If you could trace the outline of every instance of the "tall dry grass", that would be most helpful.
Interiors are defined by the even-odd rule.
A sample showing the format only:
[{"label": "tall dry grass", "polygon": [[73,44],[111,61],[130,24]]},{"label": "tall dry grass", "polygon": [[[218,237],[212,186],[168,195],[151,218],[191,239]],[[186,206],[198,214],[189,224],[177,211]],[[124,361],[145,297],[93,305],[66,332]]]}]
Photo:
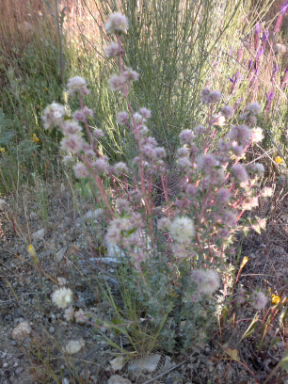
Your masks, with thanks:
[{"label": "tall dry grass", "polygon": [[2,53],[11,53],[17,49],[23,49],[31,40],[33,33],[38,30],[39,24],[43,23],[43,19],[46,18],[46,8],[43,0],[1,0],[0,9],[0,46]]}]

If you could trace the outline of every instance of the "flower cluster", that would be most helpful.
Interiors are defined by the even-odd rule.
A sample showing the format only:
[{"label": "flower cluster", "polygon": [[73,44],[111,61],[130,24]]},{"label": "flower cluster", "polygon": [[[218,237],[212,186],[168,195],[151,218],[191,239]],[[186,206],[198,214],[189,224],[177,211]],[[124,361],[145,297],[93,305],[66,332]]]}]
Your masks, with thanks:
[{"label": "flower cluster", "polygon": [[[68,92],[79,97],[80,109],[66,117],[64,106],[54,103],[47,107],[42,115],[46,130],[58,126],[63,134],[61,149],[68,154],[64,161],[71,161],[75,177],[93,179],[98,189],[97,197],[106,231],[104,240],[109,254],[129,262],[136,274],[145,271],[145,283],[151,276],[146,272],[156,264],[155,259],[162,257],[164,261],[157,266],[161,281],[165,278],[169,279],[171,290],[175,287],[183,288],[186,304],[199,302],[203,297],[209,302],[222,283],[218,271],[223,270],[230,246],[239,230],[246,230],[244,213],[258,206],[259,196],[268,196],[269,191],[259,191],[259,185],[265,170],[263,163],[250,162],[246,164],[245,157],[250,147],[264,138],[262,128],[256,127],[257,117],[262,108],[256,103],[250,104],[244,111],[241,124],[228,127],[228,121],[234,116],[234,109],[228,105],[221,106],[222,93],[205,88],[202,93],[202,102],[208,106],[206,124],[183,130],[179,136],[180,146],[177,151],[175,165],[171,173],[166,162],[166,151],[149,132],[149,120],[153,115],[147,107],[133,109],[128,99],[132,84],[139,79],[139,74],[131,68],[126,67],[123,59],[125,52],[121,35],[129,30],[127,18],[119,13],[111,15],[106,25],[107,33],[116,34],[117,40],[106,47],[106,56],[110,58],[121,56],[118,60],[119,72],[109,79],[110,89],[123,95],[128,105],[127,111],[117,112],[116,123],[123,126],[131,133],[137,148],[137,155],[127,164],[122,161],[111,165],[109,159],[98,149],[98,143],[105,133],[99,129],[92,129],[88,123],[93,114],[92,110],[83,104],[85,95],[89,92],[86,81],[80,77],[69,79],[67,86]],[[81,323],[87,321],[86,314],[71,307],[73,296],[71,289],[61,287],[52,294],[52,301],[60,308],[66,309],[64,318]],[[265,308],[265,297],[259,293],[253,299],[257,309]],[[219,138],[219,126],[227,125],[227,132]],[[168,183],[174,177],[177,183],[174,191]],[[163,272],[164,268],[170,271],[168,278]]]},{"label": "flower cluster", "polygon": [[126,68],[119,74],[113,74],[109,80],[109,84],[112,91],[117,91],[121,93],[125,96],[128,96],[129,91],[133,82],[139,80],[139,74],[135,71],[130,68]]}]

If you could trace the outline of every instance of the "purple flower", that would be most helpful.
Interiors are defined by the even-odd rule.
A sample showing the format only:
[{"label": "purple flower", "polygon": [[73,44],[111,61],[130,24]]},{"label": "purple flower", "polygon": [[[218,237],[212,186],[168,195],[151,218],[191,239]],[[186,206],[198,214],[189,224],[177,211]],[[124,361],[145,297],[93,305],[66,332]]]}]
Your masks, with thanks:
[{"label": "purple flower", "polygon": [[284,15],[287,13],[288,9],[288,2],[285,2],[287,3],[283,5],[281,9],[281,14]]}]

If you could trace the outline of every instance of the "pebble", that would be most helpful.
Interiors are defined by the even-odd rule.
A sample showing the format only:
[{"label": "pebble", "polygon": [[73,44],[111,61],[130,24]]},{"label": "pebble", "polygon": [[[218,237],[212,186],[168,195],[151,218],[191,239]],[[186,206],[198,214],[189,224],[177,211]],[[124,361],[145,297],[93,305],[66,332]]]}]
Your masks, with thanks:
[{"label": "pebble", "polygon": [[16,375],[20,375],[24,370],[24,368],[20,367],[18,367],[15,371]]},{"label": "pebble", "polygon": [[124,378],[118,375],[115,375],[111,376],[107,383],[108,384],[132,384],[130,380]]}]

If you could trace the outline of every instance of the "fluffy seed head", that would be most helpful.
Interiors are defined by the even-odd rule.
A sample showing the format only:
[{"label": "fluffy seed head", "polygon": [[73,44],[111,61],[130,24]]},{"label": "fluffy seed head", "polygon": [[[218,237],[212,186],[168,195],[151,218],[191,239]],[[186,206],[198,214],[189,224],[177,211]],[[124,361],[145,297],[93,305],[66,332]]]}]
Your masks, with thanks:
[{"label": "fluffy seed head", "polygon": [[83,108],[74,112],[73,117],[74,119],[82,122],[86,122],[88,119],[89,118],[93,116],[93,111],[89,108],[86,106],[83,107]]},{"label": "fluffy seed head", "polygon": [[167,218],[167,217],[163,217],[158,220],[157,225],[158,229],[162,231],[166,231],[169,230],[171,223],[170,219]]},{"label": "fluffy seed head", "polygon": [[253,307],[257,310],[261,310],[265,308],[268,302],[268,298],[266,296],[263,292],[254,292],[252,296],[252,303]]},{"label": "fluffy seed head", "polygon": [[66,122],[65,120],[62,128],[64,135],[71,135],[80,133],[82,130],[82,128],[77,121],[71,120],[67,120]]},{"label": "fluffy seed head", "polygon": [[194,136],[194,135],[193,131],[189,129],[182,130],[179,136],[180,140],[182,144],[191,144],[193,140]]},{"label": "fluffy seed head", "polygon": [[146,119],[147,119],[151,118],[152,114],[150,110],[144,107],[142,107],[141,109],[140,107],[139,113]]},{"label": "fluffy seed head", "polygon": [[193,270],[191,276],[192,274],[192,279],[196,285],[197,289],[197,292],[200,296],[201,294],[210,296],[219,288],[220,284],[220,281],[218,273],[212,270],[209,270],[199,269],[197,270]]},{"label": "fluffy seed head", "polygon": [[98,173],[103,174],[105,174],[109,172],[109,164],[106,158],[98,158],[93,164],[94,168],[96,169]]},{"label": "fluffy seed head", "polygon": [[187,157],[191,154],[190,153],[189,149],[185,147],[182,147],[178,149],[177,152],[177,156],[180,157]]},{"label": "fluffy seed head", "polygon": [[234,126],[228,134],[228,138],[232,141],[236,141],[239,145],[244,146],[244,147],[248,145],[252,142],[252,131],[248,126],[244,125],[239,125],[241,126]]},{"label": "fluffy seed head", "polygon": [[229,119],[233,117],[234,113],[234,111],[232,107],[228,105],[222,108],[222,114],[226,117],[224,118]]},{"label": "fluffy seed head", "polygon": [[110,58],[122,55],[124,52],[123,47],[122,49],[121,45],[116,42],[112,42],[110,45],[105,48],[105,53],[106,57]]},{"label": "fluffy seed head", "polygon": [[183,216],[181,217],[176,217],[171,224],[169,230],[171,235],[175,241],[179,243],[184,244],[190,243],[192,239],[193,239],[195,234],[195,230],[193,221],[189,217]]},{"label": "fluffy seed head", "polygon": [[123,162],[119,162],[117,163],[113,166],[113,170],[116,175],[119,176],[126,174],[128,174],[128,169],[127,165]]},{"label": "fluffy seed head", "polygon": [[109,16],[108,20],[105,25],[106,32],[111,34],[114,33],[126,33],[128,29],[128,20],[126,16],[118,12],[114,13],[113,13]]},{"label": "fluffy seed head", "polygon": [[58,308],[62,308],[63,309],[67,307],[72,303],[73,299],[73,293],[71,289],[63,287],[64,288],[60,288],[53,292],[52,296],[51,297],[52,301]]},{"label": "fluffy seed head", "polygon": [[128,81],[135,81],[139,80],[139,76],[140,76],[138,72],[137,72],[131,68],[127,68],[123,73],[124,78]]},{"label": "fluffy seed head", "polygon": [[217,197],[217,201],[221,204],[227,204],[231,197],[231,193],[228,189],[223,187],[219,189],[216,195]]},{"label": "fluffy seed head", "polygon": [[102,129],[96,128],[93,131],[93,135],[96,139],[100,139],[104,137],[105,135],[105,134]]},{"label": "fluffy seed head", "polygon": [[217,91],[211,91],[210,89],[206,88],[202,91],[202,92],[201,96],[203,104],[214,104],[219,103],[222,97],[222,96],[221,92]]},{"label": "fluffy seed head", "polygon": [[47,106],[44,110],[42,115],[42,119],[43,125],[45,130],[51,129],[57,126],[61,126],[63,122],[65,114],[65,110],[64,106],[58,103],[54,102],[53,103]]},{"label": "fluffy seed head", "polygon": [[256,115],[260,113],[262,109],[260,105],[256,102],[255,103],[251,103],[246,107],[246,111],[251,112],[251,113]]},{"label": "fluffy seed head", "polygon": [[240,183],[244,183],[248,181],[249,180],[249,176],[247,172],[245,167],[241,164],[237,163],[239,164],[235,164],[232,168],[231,171],[233,175]]},{"label": "fluffy seed head", "polygon": [[261,142],[264,138],[264,136],[262,128],[258,127],[252,129],[252,141],[253,143],[257,143]]},{"label": "fluffy seed head", "polygon": [[115,74],[111,76],[108,82],[110,87],[112,91],[116,91],[120,92],[124,94],[127,92],[127,80],[122,74],[118,75]]},{"label": "fluffy seed head", "polygon": [[225,116],[219,113],[218,114],[214,114],[211,119],[210,124],[216,126],[224,126],[225,124]]},{"label": "fluffy seed head", "polygon": [[61,142],[61,148],[63,151],[70,152],[74,154],[76,154],[80,152],[83,148],[84,144],[84,139],[83,141],[82,137],[77,134],[73,134],[63,138]]},{"label": "fluffy seed head", "polygon": [[116,120],[119,125],[128,125],[129,123],[129,114],[127,112],[123,111],[117,114]]},{"label": "fluffy seed head", "polygon": [[77,93],[84,95],[90,94],[89,93],[89,92],[86,81],[83,77],[77,76],[76,76],[69,79],[67,85],[67,90],[70,95]]},{"label": "fluffy seed head", "polygon": [[217,160],[216,159],[213,154],[205,154],[197,157],[197,165],[198,169],[203,171],[207,173],[213,168],[217,167],[219,165],[219,161]]},{"label": "fluffy seed head", "polygon": [[79,162],[78,163],[74,165],[73,169],[74,171],[75,177],[79,179],[83,178],[87,178],[89,176],[89,172],[87,168],[83,163]]}]

